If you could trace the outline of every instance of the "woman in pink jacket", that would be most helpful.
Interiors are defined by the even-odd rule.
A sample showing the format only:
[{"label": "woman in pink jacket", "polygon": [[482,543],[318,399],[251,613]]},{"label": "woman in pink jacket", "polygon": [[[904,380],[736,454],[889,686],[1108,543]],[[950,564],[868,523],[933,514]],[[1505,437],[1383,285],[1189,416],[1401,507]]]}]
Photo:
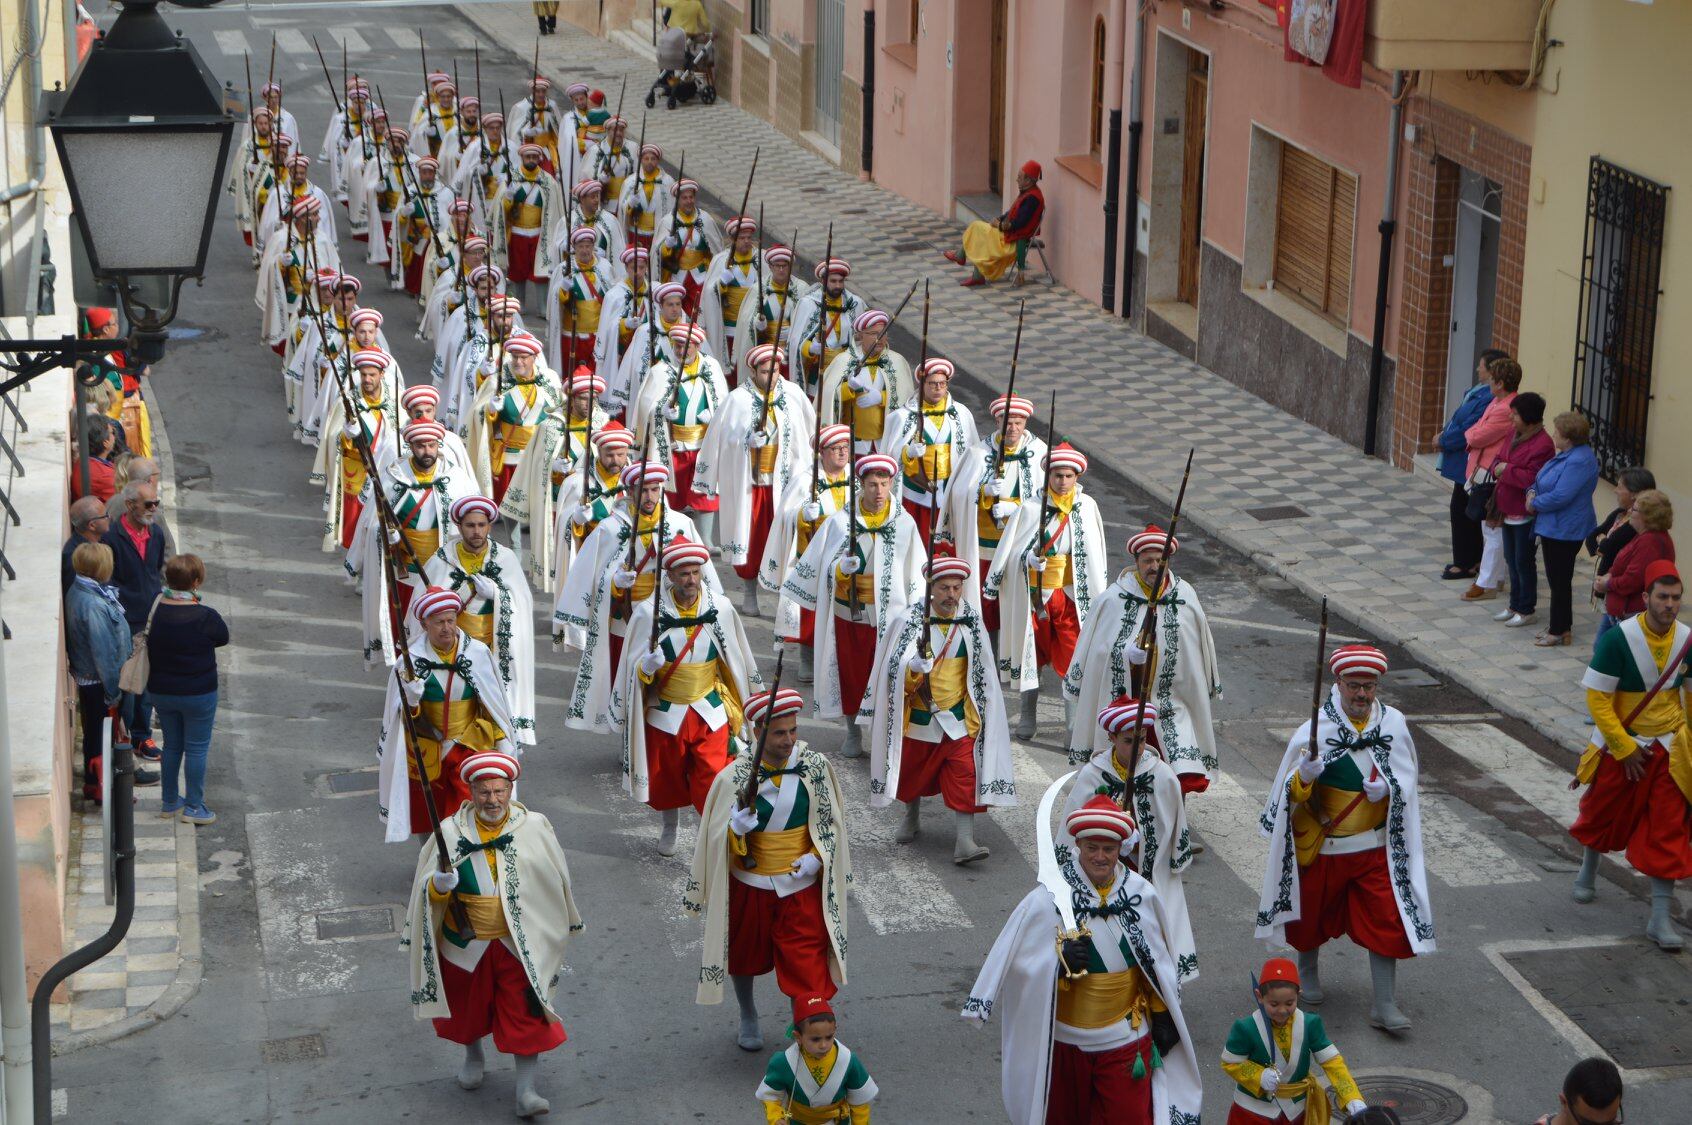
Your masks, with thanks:
[{"label": "woman in pink jacket", "polygon": [[[1495,467],[1516,435],[1511,408],[1522,378],[1522,370],[1514,359],[1502,358],[1494,361],[1488,368],[1491,377],[1493,398],[1479,420],[1464,433],[1468,451],[1466,471],[1472,493],[1478,482],[1490,490],[1495,474]],[[1502,522],[1489,518],[1482,522],[1483,552],[1478,574],[1473,583],[1460,597],[1468,603],[1495,598],[1504,571]]]}]

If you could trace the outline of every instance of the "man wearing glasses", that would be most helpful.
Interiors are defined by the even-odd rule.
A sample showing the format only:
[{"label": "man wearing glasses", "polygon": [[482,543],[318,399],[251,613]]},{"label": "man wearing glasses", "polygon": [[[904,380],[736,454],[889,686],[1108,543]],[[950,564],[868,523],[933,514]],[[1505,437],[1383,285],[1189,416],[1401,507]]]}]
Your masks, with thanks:
[{"label": "man wearing glasses", "polygon": [[69,512],[71,534],[62,548],[61,581],[62,593],[68,591],[74,578],[71,557],[77,546],[87,542],[99,543],[109,529],[110,520],[106,513],[106,505],[93,495],[76,499],[71,505]]},{"label": "man wearing glasses", "polygon": [[[157,485],[147,480],[132,480],[122,491],[124,514],[112,521],[100,540],[112,548],[114,563],[111,584],[117,587],[124,614],[133,634],[145,629],[153,604],[163,590],[164,536],[156,524],[159,505]],[[136,756],[149,761],[157,761],[161,755],[151,733],[151,705],[146,694],[125,695],[122,707]]]},{"label": "man wearing glasses", "polygon": [[1534,1125],[1623,1125],[1623,1087],[1617,1066],[1606,1058],[1594,1057],[1585,1059],[1575,1065],[1565,1078],[1558,1111],[1544,1115]]}]

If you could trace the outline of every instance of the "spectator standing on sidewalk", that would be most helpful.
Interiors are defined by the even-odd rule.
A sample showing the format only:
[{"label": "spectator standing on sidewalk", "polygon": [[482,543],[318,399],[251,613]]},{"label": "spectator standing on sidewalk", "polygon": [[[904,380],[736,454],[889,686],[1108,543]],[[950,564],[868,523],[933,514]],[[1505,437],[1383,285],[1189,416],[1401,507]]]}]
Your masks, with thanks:
[{"label": "spectator standing on sidewalk", "polygon": [[1522,377],[1521,367],[1513,360],[1505,358],[1494,361],[1489,367],[1492,398],[1479,420],[1464,433],[1468,454],[1465,465],[1465,477],[1470,500],[1467,514],[1482,523],[1483,549],[1477,577],[1461,596],[1462,600],[1473,602],[1494,598],[1504,570],[1502,524],[1487,513],[1496,482],[1496,465],[1509,445],[1514,433],[1510,409]]},{"label": "spectator standing on sidewalk", "polygon": [[[115,470],[112,459],[118,440],[118,429],[115,423],[102,416],[89,414],[84,423],[82,439],[87,444],[89,479],[87,493],[104,503],[112,499],[116,491]],[[70,479],[70,495],[74,500],[84,496],[80,466],[73,455]]]},{"label": "spectator standing on sidewalk", "polygon": [[1488,366],[1495,360],[1507,358],[1507,353],[1489,347],[1482,352],[1476,368],[1476,383],[1463,397],[1453,411],[1439,440],[1441,454],[1439,468],[1441,476],[1453,482],[1450,510],[1452,561],[1444,569],[1441,577],[1447,580],[1473,579],[1478,575],[1483,546],[1481,521],[1468,517],[1469,494],[1466,486],[1468,478],[1466,470],[1467,452],[1466,431],[1479,421],[1492,399],[1492,386]]},{"label": "spectator standing on sidewalk", "polygon": [[[104,798],[100,782],[100,761],[103,751],[103,722],[120,701],[119,673],[131,650],[131,635],[116,590],[107,584],[113,572],[112,549],[104,543],[81,542],[72,553],[73,580],[66,594],[65,637],[69,667],[77,686],[78,710],[82,728],[83,798],[99,803]],[[157,771],[137,767],[134,783],[147,786],[158,781]]]},{"label": "spectator standing on sidewalk", "polygon": [[1618,1125],[1622,1120],[1623,1087],[1619,1072],[1614,1063],[1605,1058],[1593,1057],[1581,1061],[1570,1070],[1564,1080],[1558,1109],[1539,1118],[1534,1125]]},{"label": "spectator standing on sidewalk", "polygon": [[69,511],[71,534],[62,548],[61,581],[62,593],[68,593],[75,577],[73,554],[77,547],[85,543],[100,543],[109,526],[109,519],[106,513],[106,506],[97,497],[89,496],[72,501]]},{"label": "spectator standing on sidewalk", "polygon": [[1495,464],[1497,482],[1493,500],[1502,523],[1503,551],[1510,578],[1509,607],[1494,616],[1508,627],[1521,627],[1534,620],[1537,600],[1537,567],[1534,546],[1534,517],[1528,506],[1528,491],[1542,466],[1552,458],[1556,448],[1543,426],[1544,398],[1534,392],[1516,395],[1511,404],[1512,439],[1509,447]]},{"label": "spectator standing on sidewalk", "polygon": [[1581,546],[1596,524],[1591,498],[1599,477],[1599,465],[1590,445],[1591,425],[1583,415],[1569,410],[1554,418],[1550,436],[1556,452],[1539,470],[1527,497],[1527,507],[1534,519],[1533,530],[1543,553],[1550,606],[1548,627],[1535,638],[1536,646],[1549,647],[1572,644],[1572,591],[1575,563]]},{"label": "spectator standing on sidewalk", "polygon": [[1621,620],[1644,611],[1645,572],[1648,566],[1658,560],[1675,561],[1675,546],[1669,533],[1673,523],[1673,507],[1666,494],[1653,488],[1637,493],[1627,515],[1628,522],[1634,533],[1633,537],[1617,554],[1608,574],[1601,576],[1594,582],[1593,590],[1605,598],[1604,615],[1597,630],[1599,637]]},{"label": "spectator standing on sidewalk", "polygon": [[[148,634],[150,673],[147,687],[164,740],[162,759],[161,818],[179,815],[183,821],[203,826],[217,819],[204,803],[204,783],[218,696],[216,649],[229,644],[229,628],[217,611],[202,603],[199,591],[206,576],[204,563],[196,554],[177,555],[164,565],[165,589]],[[179,796],[179,772],[186,783]]]},{"label": "spectator standing on sidewalk", "polygon": [[[130,482],[123,491],[124,514],[110,525],[102,541],[113,550],[112,584],[116,586],[124,613],[132,634],[145,629],[152,608],[163,589],[164,539],[154,528],[159,503],[156,486],[142,482]],[[160,754],[151,732],[151,705],[146,693],[124,696],[124,715],[137,758],[158,762]]]},{"label": "spectator standing on sidewalk", "polygon": [[[130,456],[118,465],[116,476],[117,489],[105,505],[105,514],[114,522],[124,513],[124,503],[121,493],[123,486],[132,481],[148,483],[158,490],[160,483],[160,466],[153,457]],[[173,534],[162,513],[162,504],[160,509],[155,510],[154,529],[162,535],[164,540],[164,557],[167,561],[176,554]]]},{"label": "spectator standing on sidewalk", "polygon": [[[1620,471],[1614,490],[1617,505],[1586,539],[1587,554],[1595,559],[1594,579],[1609,574],[1618,555],[1638,534],[1629,517],[1637,495],[1656,488],[1654,474],[1642,467],[1633,467]],[[1601,614],[1597,636],[1613,623],[1607,614]]]}]

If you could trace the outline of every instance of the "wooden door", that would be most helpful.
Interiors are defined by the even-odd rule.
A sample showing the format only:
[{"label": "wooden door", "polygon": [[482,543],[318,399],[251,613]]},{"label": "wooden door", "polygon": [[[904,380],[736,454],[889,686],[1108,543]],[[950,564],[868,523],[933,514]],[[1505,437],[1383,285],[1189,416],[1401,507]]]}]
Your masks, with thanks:
[{"label": "wooden door", "polygon": [[1190,50],[1186,90],[1181,208],[1181,226],[1177,299],[1196,306],[1198,300],[1202,230],[1202,211],[1207,119],[1208,57]]},{"label": "wooden door", "polygon": [[1007,36],[1007,0],[992,0],[988,143],[988,178],[989,190],[996,193],[1003,190],[1006,72]]}]

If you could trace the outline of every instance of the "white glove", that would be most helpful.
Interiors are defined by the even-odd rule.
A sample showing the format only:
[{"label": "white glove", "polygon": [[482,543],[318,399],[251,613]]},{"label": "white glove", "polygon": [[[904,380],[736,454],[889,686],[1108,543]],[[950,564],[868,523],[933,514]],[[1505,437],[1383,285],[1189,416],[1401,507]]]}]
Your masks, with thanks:
[{"label": "white glove", "polygon": [[758,819],[756,810],[752,808],[739,808],[732,813],[729,822],[731,830],[737,835],[744,836],[757,828]]},{"label": "white glove", "polygon": [[920,674],[927,674],[933,671],[934,663],[932,657],[924,657],[917,653],[911,655],[906,661],[907,668]]},{"label": "white glove", "polygon": [[1325,769],[1319,758],[1312,758],[1307,755],[1301,759],[1297,768],[1297,772],[1300,779],[1307,784],[1315,783]]},{"label": "white glove", "polygon": [[820,358],[822,352],[821,345],[814,339],[803,343],[801,350],[803,355],[807,358],[815,359]]},{"label": "white glove", "polygon": [[1008,498],[1012,495],[1014,484],[1008,477],[1000,477],[994,476],[986,479],[983,483],[981,489],[982,495],[1002,499]]},{"label": "white glove", "polygon": [[1135,856],[1141,836],[1137,826],[1130,833],[1121,843],[1119,849],[1119,857],[1131,865],[1138,864]]},{"label": "white glove", "polygon": [[862,566],[856,557],[848,557],[838,563],[836,569],[840,577],[845,578],[858,574]]},{"label": "white glove", "polygon": [[768,431],[753,430],[748,433],[747,440],[748,449],[762,449],[770,443],[771,436]]},{"label": "white glove", "polygon": [[1145,664],[1150,654],[1131,640],[1126,647],[1126,655],[1130,664],[1137,666]]},{"label": "white glove", "polygon": [[498,586],[489,578],[482,574],[476,574],[471,576],[472,585],[478,596],[482,598],[491,600],[497,597],[499,593]]},{"label": "white glove", "polygon": [[564,458],[554,458],[551,464],[551,472],[561,474],[570,471],[570,462]]},{"label": "white glove", "polygon": [[821,870],[821,861],[815,853],[807,852],[795,862],[792,872],[795,878],[802,879],[815,874]]},{"label": "white glove", "polygon": [[855,399],[855,405],[859,407],[871,408],[880,404],[884,398],[880,389],[873,387],[868,387]]},{"label": "white glove", "polygon": [[346,438],[350,441],[355,441],[360,431],[359,426],[355,423],[350,421],[343,424],[343,432]]},{"label": "white glove", "polygon": [[398,545],[401,540],[401,534],[397,529],[389,528],[387,532],[387,540],[390,545]]},{"label": "white glove", "polygon": [[662,651],[650,650],[640,658],[639,665],[640,671],[647,676],[655,675],[666,663],[666,657]]},{"label": "white glove", "polygon": [[402,677],[399,681],[406,701],[409,707],[415,708],[422,702],[426,682],[421,678],[413,679],[406,679]]},{"label": "white glove", "polygon": [[1262,1072],[1259,1079],[1260,1087],[1265,1095],[1273,1095],[1280,1085],[1281,1076],[1275,1067],[1266,1067]]},{"label": "white glove", "polygon": [[862,392],[869,387],[869,380],[860,370],[847,378],[847,384],[856,392]]},{"label": "white glove", "polygon": [[1024,567],[1043,573],[1047,565],[1047,558],[1033,549],[1024,552],[1022,559]]},{"label": "white glove", "polygon": [[1370,802],[1379,802],[1387,797],[1389,790],[1389,786],[1386,780],[1377,774],[1373,773],[1363,781],[1363,792]]},{"label": "white glove", "polygon": [[800,511],[801,517],[808,522],[818,520],[822,515],[822,506],[819,501],[811,500],[802,504]]},{"label": "white glove", "polygon": [[668,420],[674,422],[680,418],[681,414],[679,405],[673,403],[666,407],[665,415]]},{"label": "white glove", "polygon": [[436,871],[431,874],[431,884],[436,892],[443,895],[448,894],[457,888],[461,879],[455,868],[447,871]]},{"label": "white glove", "polygon": [[990,509],[991,518],[997,523],[1002,524],[1006,521],[1016,512],[1018,505],[1014,502],[1007,500],[997,500]]},{"label": "white glove", "polygon": [[637,576],[635,571],[625,568],[620,568],[613,574],[612,583],[618,591],[625,591],[631,589],[635,583]]},{"label": "white glove", "polygon": [[584,527],[591,519],[591,510],[585,505],[577,506],[570,516],[571,523],[577,527]]},{"label": "white glove", "polygon": [[1363,1099],[1355,1099],[1346,1105],[1345,1112],[1348,1116],[1354,1116],[1361,1113],[1369,1107]]},{"label": "white glove", "polygon": [[904,453],[907,458],[914,459],[920,459],[926,452],[927,446],[921,443],[915,442],[910,442],[904,448]]}]

